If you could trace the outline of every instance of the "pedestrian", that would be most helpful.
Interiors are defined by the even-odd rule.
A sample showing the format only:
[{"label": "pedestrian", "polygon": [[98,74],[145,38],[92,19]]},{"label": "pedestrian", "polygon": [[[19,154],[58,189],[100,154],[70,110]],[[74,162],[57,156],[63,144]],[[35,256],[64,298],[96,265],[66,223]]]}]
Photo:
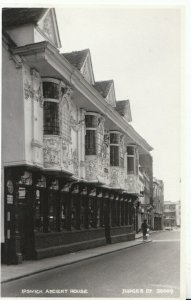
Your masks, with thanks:
[{"label": "pedestrian", "polygon": [[141,226],[143,235],[143,240],[146,240],[147,238],[147,228],[148,228],[147,224],[147,220],[145,219]]}]

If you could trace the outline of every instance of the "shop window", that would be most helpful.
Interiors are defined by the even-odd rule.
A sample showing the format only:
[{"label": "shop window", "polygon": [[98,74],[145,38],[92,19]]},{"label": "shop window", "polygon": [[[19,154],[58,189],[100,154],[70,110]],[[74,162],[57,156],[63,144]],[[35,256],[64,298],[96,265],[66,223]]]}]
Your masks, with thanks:
[{"label": "shop window", "polygon": [[74,196],[71,200],[71,224],[72,228],[76,228],[77,212],[77,205],[76,201],[77,201],[75,197]]},{"label": "shop window", "polygon": [[34,226],[36,231],[41,232],[43,231],[43,213],[42,200],[40,196],[40,191],[38,188],[36,191],[35,207],[34,222]]},{"label": "shop window", "polygon": [[93,198],[91,199],[90,197],[89,202],[88,212],[89,226],[91,227],[95,227],[95,199]]},{"label": "shop window", "polygon": [[86,199],[84,198],[82,198],[81,201],[80,217],[80,227],[84,228],[85,226],[85,203]]},{"label": "shop window", "polygon": [[86,131],[85,142],[85,155],[96,155],[97,151],[96,146],[96,132],[98,124],[97,115],[92,115],[90,114],[85,116]]},{"label": "shop window", "polygon": [[49,227],[50,231],[54,231],[56,228],[56,209],[55,200],[52,193],[51,195],[50,193],[49,204]]},{"label": "shop window", "polygon": [[61,227],[62,229],[66,228],[66,203],[62,203],[61,206]]}]

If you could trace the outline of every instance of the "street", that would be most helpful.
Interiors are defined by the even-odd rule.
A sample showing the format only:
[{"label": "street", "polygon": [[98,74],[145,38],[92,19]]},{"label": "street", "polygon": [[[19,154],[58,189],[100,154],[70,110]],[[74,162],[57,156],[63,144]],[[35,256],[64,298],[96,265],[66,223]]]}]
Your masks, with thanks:
[{"label": "street", "polygon": [[115,252],[88,260],[34,275],[25,278],[2,284],[2,297],[95,297],[122,297],[126,298],[137,297],[158,297],[162,298],[175,297],[179,297],[180,242],[179,244],[180,235],[180,231],[168,231],[164,232],[154,233],[150,236],[152,242]]}]

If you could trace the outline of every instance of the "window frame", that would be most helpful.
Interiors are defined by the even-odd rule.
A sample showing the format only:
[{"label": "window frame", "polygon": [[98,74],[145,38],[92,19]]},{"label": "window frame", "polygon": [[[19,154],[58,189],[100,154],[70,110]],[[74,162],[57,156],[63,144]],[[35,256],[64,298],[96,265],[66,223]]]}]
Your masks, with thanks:
[{"label": "window frame", "polygon": [[[138,167],[139,163],[137,146],[135,145],[127,145],[126,150],[127,148],[127,174],[130,175],[138,175]],[[128,158],[132,158],[133,160],[133,171],[129,171],[129,169]],[[128,148],[132,148],[133,150],[133,154],[128,154]]]},{"label": "window frame", "polygon": [[[97,145],[97,136],[98,120],[98,113],[92,112],[86,112],[85,114],[85,118],[87,116],[92,116],[96,117],[97,121],[97,126],[95,127],[86,127],[85,143],[85,156],[96,155],[97,155],[98,146]],[[93,153],[89,153],[86,151],[88,151],[86,139],[87,139],[87,131],[94,133],[95,145],[95,150]],[[85,120],[85,124],[86,126],[86,122]]]},{"label": "window frame", "polygon": [[[109,134],[110,140],[109,138],[110,142],[110,167],[121,167],[120,164],[121,153],[120,152],[120,140],[121,132],[117,131],[110,131]],[[111,147],[115,147],[118,148],[118,162],[116,165],[115,161],[112,165],[111,162]],[[118,135],[118,139],[117,143],[115,143],[111,142],[111,134],[116,134]],[[114,162],[114,159],[113,160]]]},{"label": "window frame", "polygon": [[[57,120],[58,126],[58,131],[57,129],[53,130],[54,133],[50,132],[52,133],[45,132],[45,126],[46,128],[45,119],[45,112],[44,105],[43,106],[43,134],[48,136],[51,135],[59,136],[60,134],[60,126],[59,109],[59,96],[58,99],[54,98],[45,98],[44,95],[44,91],[43,93],[44,103],[45,105],[45,102],[50,103],[55,103],[57,104],[57,108],[58,122]],[[45,77],[47,78],[42,78],[42,85],[46,82],[53,83],[58,85],[58,89],[60,90],[60,80],[52,78]]]}]

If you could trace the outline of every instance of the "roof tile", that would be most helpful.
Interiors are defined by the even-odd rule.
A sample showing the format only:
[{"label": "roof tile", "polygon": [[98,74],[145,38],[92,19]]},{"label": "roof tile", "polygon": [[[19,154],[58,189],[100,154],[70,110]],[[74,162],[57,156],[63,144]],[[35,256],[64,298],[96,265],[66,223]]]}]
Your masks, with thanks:
[{"label": "roof tile", "polygon": [[80,51],[75,51],[68,53],[63,53],[62,55],[75,67],[79,70],[81,70],[81,69],[86,58],[89,51],[89,49],[85,49]]},{"label": "roof tile", "polygon": [[38,22],[48,9],[46,8],[3,8],[2,11],[2,21],[3,27],[4,29],[10,27],[22,25],[30,23],[34,23],[36,24]]},{"label": "roof tile", "polygon": [[106,98],[107,97],[110,90],[112,83],[113,85],[113,80],[109,80],[105,81],[99,81],[95,82],[94,87],[102,96],[104,98]]}]

